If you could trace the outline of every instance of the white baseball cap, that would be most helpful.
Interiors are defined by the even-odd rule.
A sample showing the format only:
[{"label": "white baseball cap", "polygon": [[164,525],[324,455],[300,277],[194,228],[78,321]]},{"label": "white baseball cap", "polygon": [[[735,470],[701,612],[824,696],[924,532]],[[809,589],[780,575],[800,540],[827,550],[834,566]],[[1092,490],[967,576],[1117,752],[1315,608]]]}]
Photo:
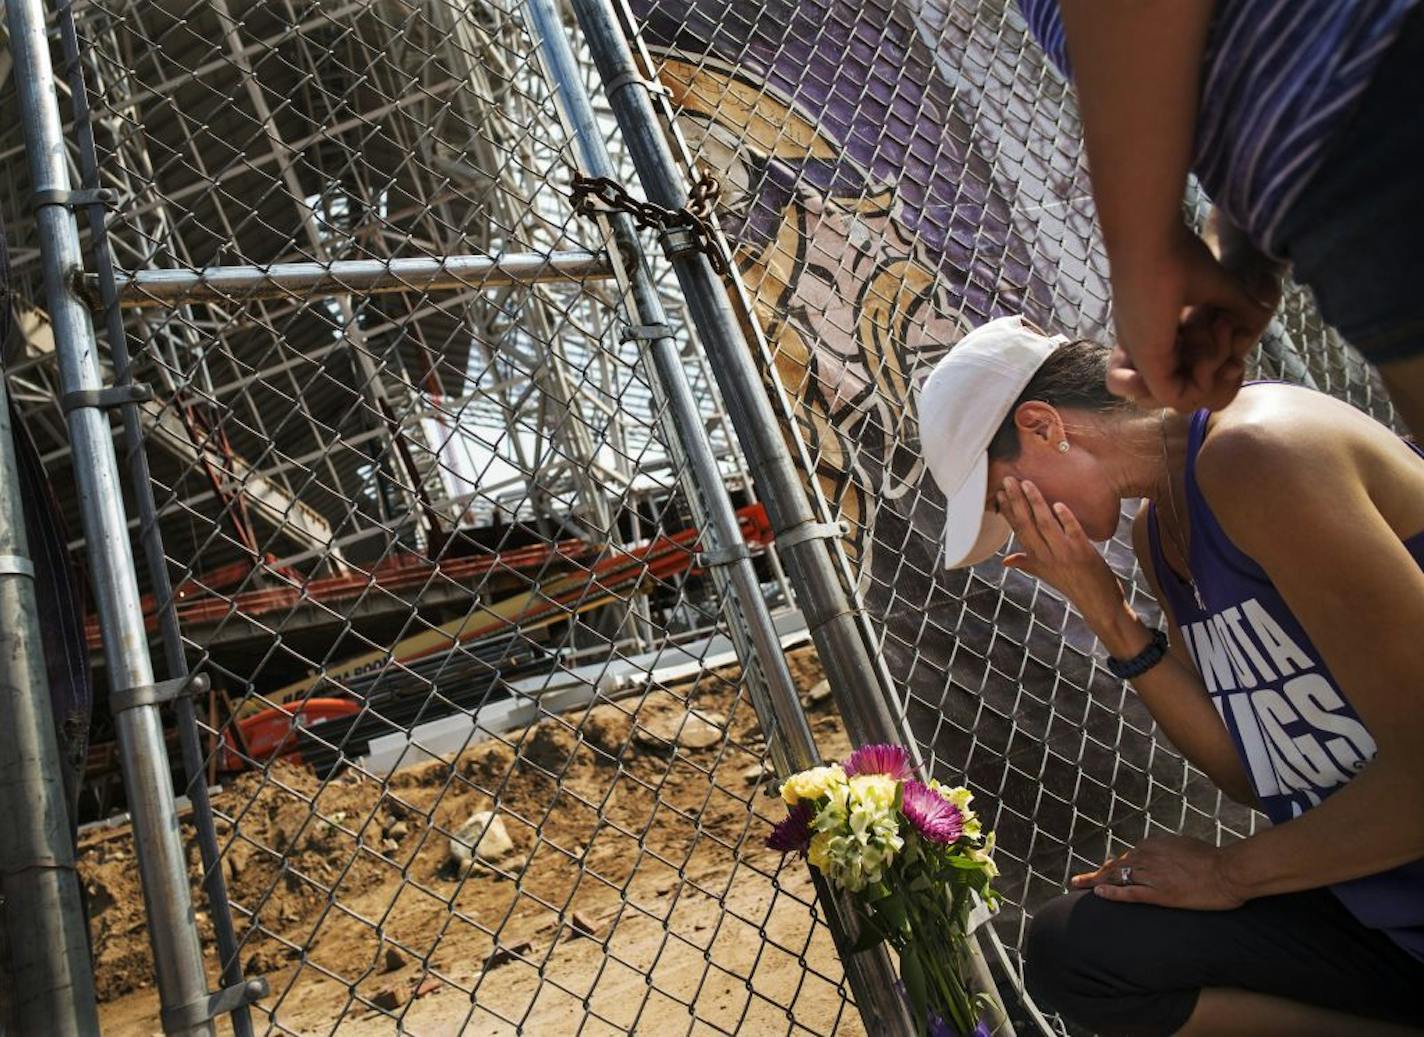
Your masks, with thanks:
[{"label": "white baseball cap", "polygon": [[945,569],[975,565],[999,551],[1012,536],[1008,523],[994,511],[986,510],[988,487],[987,448],[1006,416],[1039,367],[1068,338],[1042,335],[1020,315],[995,319],[967,333],[935,367],[918,393],[918,426],[922,453],[929,470],[948,501],[943,539]]}]

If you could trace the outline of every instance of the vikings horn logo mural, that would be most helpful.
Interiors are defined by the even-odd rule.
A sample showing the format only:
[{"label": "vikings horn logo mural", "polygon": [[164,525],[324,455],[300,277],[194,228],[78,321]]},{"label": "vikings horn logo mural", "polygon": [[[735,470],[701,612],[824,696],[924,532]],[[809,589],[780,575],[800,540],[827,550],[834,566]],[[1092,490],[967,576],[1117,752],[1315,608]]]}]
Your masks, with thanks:
[{"label": "vikings horn logo mural", "polygon": [[846,541],[873,607],[877,584],[896,585],[907,563],[929,584],[943,507],[920,459],[912,405],[918,382],[969,327],[1002,313],[1021,312],[1042,326],[1090,335],[1106,323],[1105,281],[1092,245],[1086,180],[1078,169],[1076,148],[1061,143],[1064,106],[1043,103],[1041,84],[1054,76],[1015,40],[1005,46],[982,16],[958,26],[944,9],[916,2],[635,0],[634,9],[692,147],[722,180],[721,214],[775,356],[780,380],[795,403],[825,491],[852,529]]},{"label": "vikings horn logo mural", "polygon": [[[973,84],[964,74],[976,61],[981,80],[994,68],[995,39],[979,40],[916,3],[855,4],[834,0],[744,4],[729,0],[636,0],[634,8],[692,146],[723,182],[722,215],[773,350],[782,384],[795,402],[825,490],[852,528],[846,546],[872,583],[878,546],[913,551],[918,569],[929,573],[938,517],[929,501],[911,413],[916,384],[967,328],[1000,313],[1023,312],[1039,323],[1061,326],[1058,257],[1032,249],[1023,230],[1050,201],[1060,236],[1067,227],[1061,191],[1076,175],[1075,153],[1028,173],[1039,181],[1026,206],[1019,187],[1028,163],[983,130],[1017,99],[1011,82]],[[1098,289],[1096,305],[1067,313],[1068,331],[1102,324],[1101,275],[1090,267],[1086,207],[1077,220],[1073,296],[1087,279]],[[923,540],[879,530],[887,510],[925,534]],[[1062,112],[1026,113],[1044,123],[1050,142]]]}]

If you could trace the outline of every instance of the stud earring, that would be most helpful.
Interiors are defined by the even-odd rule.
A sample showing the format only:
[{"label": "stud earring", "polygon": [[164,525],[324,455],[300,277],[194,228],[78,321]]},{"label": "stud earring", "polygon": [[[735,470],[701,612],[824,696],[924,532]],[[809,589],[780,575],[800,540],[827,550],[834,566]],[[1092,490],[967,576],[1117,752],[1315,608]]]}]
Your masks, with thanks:
[{"label": "stud earring", "polygon": [[1071,447],[1066,439],[1059,442],[1057,449],[1058,449],[1060,453],[1067,453]]}]

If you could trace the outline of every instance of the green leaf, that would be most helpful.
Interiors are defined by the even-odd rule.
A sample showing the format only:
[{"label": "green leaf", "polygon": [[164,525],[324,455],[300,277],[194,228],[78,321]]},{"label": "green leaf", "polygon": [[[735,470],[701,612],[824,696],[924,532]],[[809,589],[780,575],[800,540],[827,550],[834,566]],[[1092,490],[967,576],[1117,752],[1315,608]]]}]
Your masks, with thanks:
[{"label": "green leaf", "polygon": [[949,862],[953,867],[967,871],[980,871],[984,869],[984,863],[965,857],[956,855],[949,858]]},{"label": "green leaf", "polygon": [[893,930],[909,934],[910,930],[906,906],[899,894],[895,894],[878,901],[875,906],[878,912],[883,915]]},{"label": "green leaf", "polygon": [[926,1030],[928,1025],[928,996],[927,983],[923,965],[919,957],[918,948],[912,943],[905,948],[900,957],[901,977],[909,996],[915,1020],[922,1033]]},{"label": "green leaf", "polygon": [[876,903],[892,895],[892,888],[884,881],[869,884],[864,891],[863,896],[864,900],[868,903]]}]

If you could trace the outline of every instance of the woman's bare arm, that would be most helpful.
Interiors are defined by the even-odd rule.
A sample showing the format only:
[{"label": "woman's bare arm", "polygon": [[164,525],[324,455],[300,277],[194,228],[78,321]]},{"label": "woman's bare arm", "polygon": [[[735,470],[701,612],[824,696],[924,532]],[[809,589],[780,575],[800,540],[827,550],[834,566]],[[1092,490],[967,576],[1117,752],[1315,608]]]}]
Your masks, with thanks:
[{"label": "woman's bare arm", "polygon": [[[1073,603],[1111,656],[1131,659],[1151,642],[1151,633],[1132,610],[1117,579],[1065,504],[1052,509],[1034,484],[1007,479],[1002,495],[1001,512],[1012,526],[1023,550],[1005,560],[1007,566],[1023,570],[1049,584]],[[1169,631],[1172,648],[1167,658],[1131,682],[1134,689],[1175,747],[1234,800],[1255,806],[1253,792],[1228,733],[1194,667],[1186,659],[1179,630],[1173,624]],[[1134,525],[1134,545],[1160,601],[1147,545],[1144,508]]]},{"label": "woman's bare arm", "polygon": [[1061,8],[1087,148],[1098,215],[1113,264],[1155,258],[1175,246],[1183,226],[1181,208],[1191,156],[1201,66],[1215,0],[1061,0]]},{"label": "woman's bare arm", "polygon": [[1338,791],[1304,815],[1221,850],[1224,881],[1243,899],[1321,886],[1378,872],[1424,857],[1424,659],[1424,574],[1372,497],[1361,473],[1361,453],[1371,450],[1324,418],[1308,422],[1303,419],[1235,423],[1214,433],[1198,462],[1198,482],[1227,535],[1266,570],[1376,742],[1377,755]]}]

